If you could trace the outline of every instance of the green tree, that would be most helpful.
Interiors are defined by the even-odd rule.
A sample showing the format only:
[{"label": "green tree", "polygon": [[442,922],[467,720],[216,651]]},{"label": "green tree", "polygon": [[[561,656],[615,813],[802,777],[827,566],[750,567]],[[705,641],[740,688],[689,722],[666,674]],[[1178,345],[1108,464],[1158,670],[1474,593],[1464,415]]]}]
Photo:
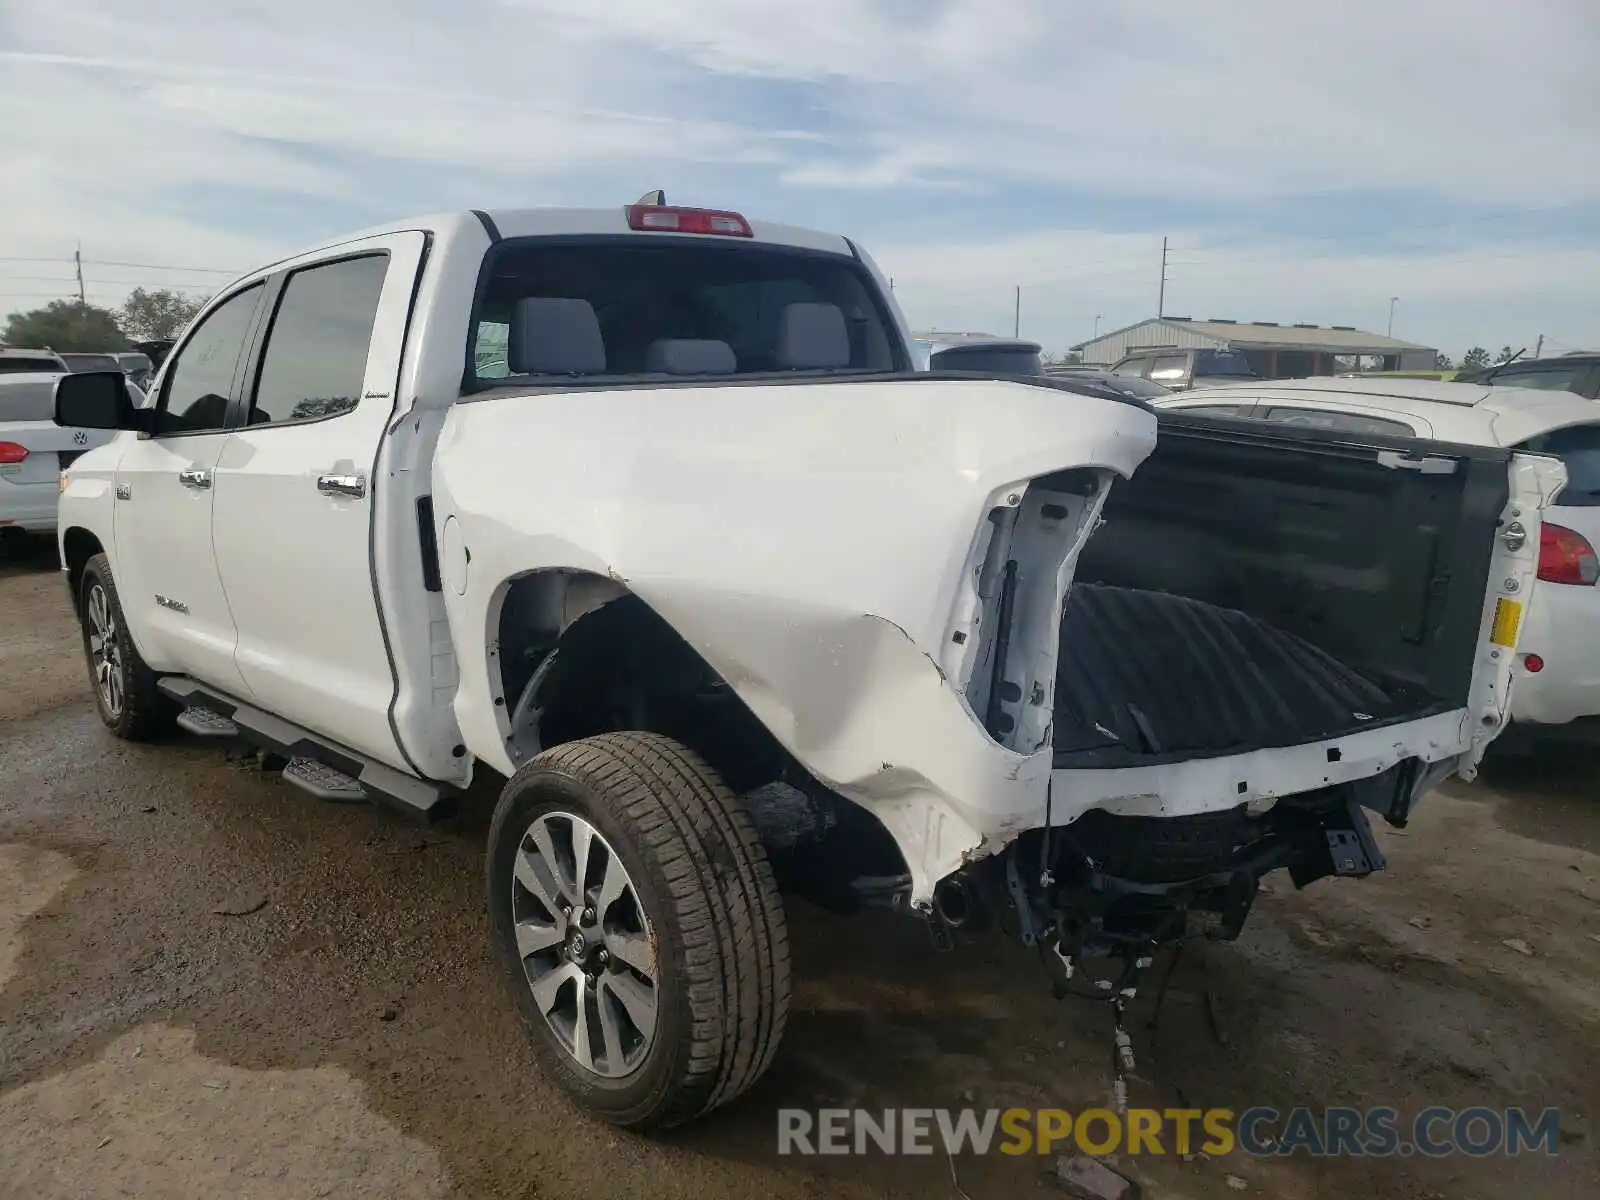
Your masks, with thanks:
[{"label": "green tree", "polygon": [[1436,369],[1443,371],[1453,369],[1453,363],[1450,356],[1441,352],[1436,354]]},{"label": "green tree", "polygon": [[59,351],[100,352],[124,350],[130,343],[119,326],[115,314],[105,309],[68,300],[56,300],[44,308],[8,315],[2,338],[7,345],[23,348],[47,348]]},{"label": "green tree", "polygon": [[1493,361],[1497,364],[1505,363],[1511,359],[1515,353],[1508,344],[1496,355]]},{"label": "green tree", "polygon": [[1474,346],[1467,351],[1462,360],[1461,366],[1463,370],[1476,370],[1484,368],[1490,364],[1490,356],[1488,351],[1480,346]]},{"label": "green tree", "polygon": [[173,339],[188,324],[204,305],[205,299],[197,299],[169,289],[148,290],[136,287],[128,296],[120,312],[120,327],[133,339],[144,341]]}]

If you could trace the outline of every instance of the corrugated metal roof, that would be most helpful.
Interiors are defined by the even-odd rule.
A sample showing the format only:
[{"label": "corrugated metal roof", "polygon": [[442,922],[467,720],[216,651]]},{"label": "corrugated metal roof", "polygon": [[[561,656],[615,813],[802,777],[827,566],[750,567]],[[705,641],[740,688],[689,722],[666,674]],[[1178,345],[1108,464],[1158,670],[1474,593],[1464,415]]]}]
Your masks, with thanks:
[{"label": "corrugated metal roof", "polygon": [[[1262,322],[1238,322],[1221,319],[1200,320],[1166,317],[1148,320],[1100,336],[1073,347],[1078,350],[1139,330],[1148,330],[1148,334],[1171,334],[1173,345],[1194,344],[1190,339],[1203,338],[1245,349],[1301,349],[1337,353],[1393,353],[1406,350],[1427,350],[1433,348],[1343,326],[1328,327]],[[1164,344],[1159,340],[1141,337],[1137,344],[1143,346]]]}]

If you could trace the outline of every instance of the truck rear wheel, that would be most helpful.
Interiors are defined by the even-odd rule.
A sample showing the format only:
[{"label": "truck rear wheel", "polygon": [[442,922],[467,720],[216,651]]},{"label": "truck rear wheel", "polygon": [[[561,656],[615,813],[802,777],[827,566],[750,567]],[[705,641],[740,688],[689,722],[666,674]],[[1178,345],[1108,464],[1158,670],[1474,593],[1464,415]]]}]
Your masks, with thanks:
[{"label": "truck rear wheel", "polygon": [[139,655],[129,633],[107,557],[102,553],[89,558],[82,573],[79,607],[85,653],[98,711],[104,723],[117,737],[133,741],[149,740],[171,730],[177,707],[157,689],[157,677]]},{"label": "truck rear wheel", "polygon": [[676,741],[653,733],[610,733],[560,745],[528,761],[507,783],[495,811],[488,846],[487,883],[494,946],[539,1057],[548,1075],[580,1103],[619,1126],[640,1130],[684,1123],[742,1094],[767,1070],[782,1037],[790,1002],[790,959],[783,908],[765,852],[744,809],[711,767]]}]

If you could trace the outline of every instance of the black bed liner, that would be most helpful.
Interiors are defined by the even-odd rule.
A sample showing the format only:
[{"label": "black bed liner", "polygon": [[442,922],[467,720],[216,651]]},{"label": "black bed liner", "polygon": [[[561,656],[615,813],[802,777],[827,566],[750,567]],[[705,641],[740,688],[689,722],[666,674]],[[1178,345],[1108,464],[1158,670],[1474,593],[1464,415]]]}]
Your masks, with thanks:
[{"label": "black bed liner", "polygon": [[1427,715],[1447,707],[1430,697],[1369,679],[1302,639],[1239,611],[1171,594],[1095,584],[1074,585],[1064,614],[1054,729],[1055,766],[1063,768],[1116,768],[1302,744]]}]

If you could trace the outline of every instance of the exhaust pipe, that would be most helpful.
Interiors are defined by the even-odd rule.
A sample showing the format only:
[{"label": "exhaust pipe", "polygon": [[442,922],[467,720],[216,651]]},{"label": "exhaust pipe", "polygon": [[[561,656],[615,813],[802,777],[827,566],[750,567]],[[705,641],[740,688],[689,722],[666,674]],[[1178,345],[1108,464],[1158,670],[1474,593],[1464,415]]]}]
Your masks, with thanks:
[{"label": "exhaust pipe", "polygon": [[947,927],[958,928],[968,923],[974,915],[975,902],[971,889],[963,876],[957,875],[947,878],[936,885],[933,896],[934,912]]}]

